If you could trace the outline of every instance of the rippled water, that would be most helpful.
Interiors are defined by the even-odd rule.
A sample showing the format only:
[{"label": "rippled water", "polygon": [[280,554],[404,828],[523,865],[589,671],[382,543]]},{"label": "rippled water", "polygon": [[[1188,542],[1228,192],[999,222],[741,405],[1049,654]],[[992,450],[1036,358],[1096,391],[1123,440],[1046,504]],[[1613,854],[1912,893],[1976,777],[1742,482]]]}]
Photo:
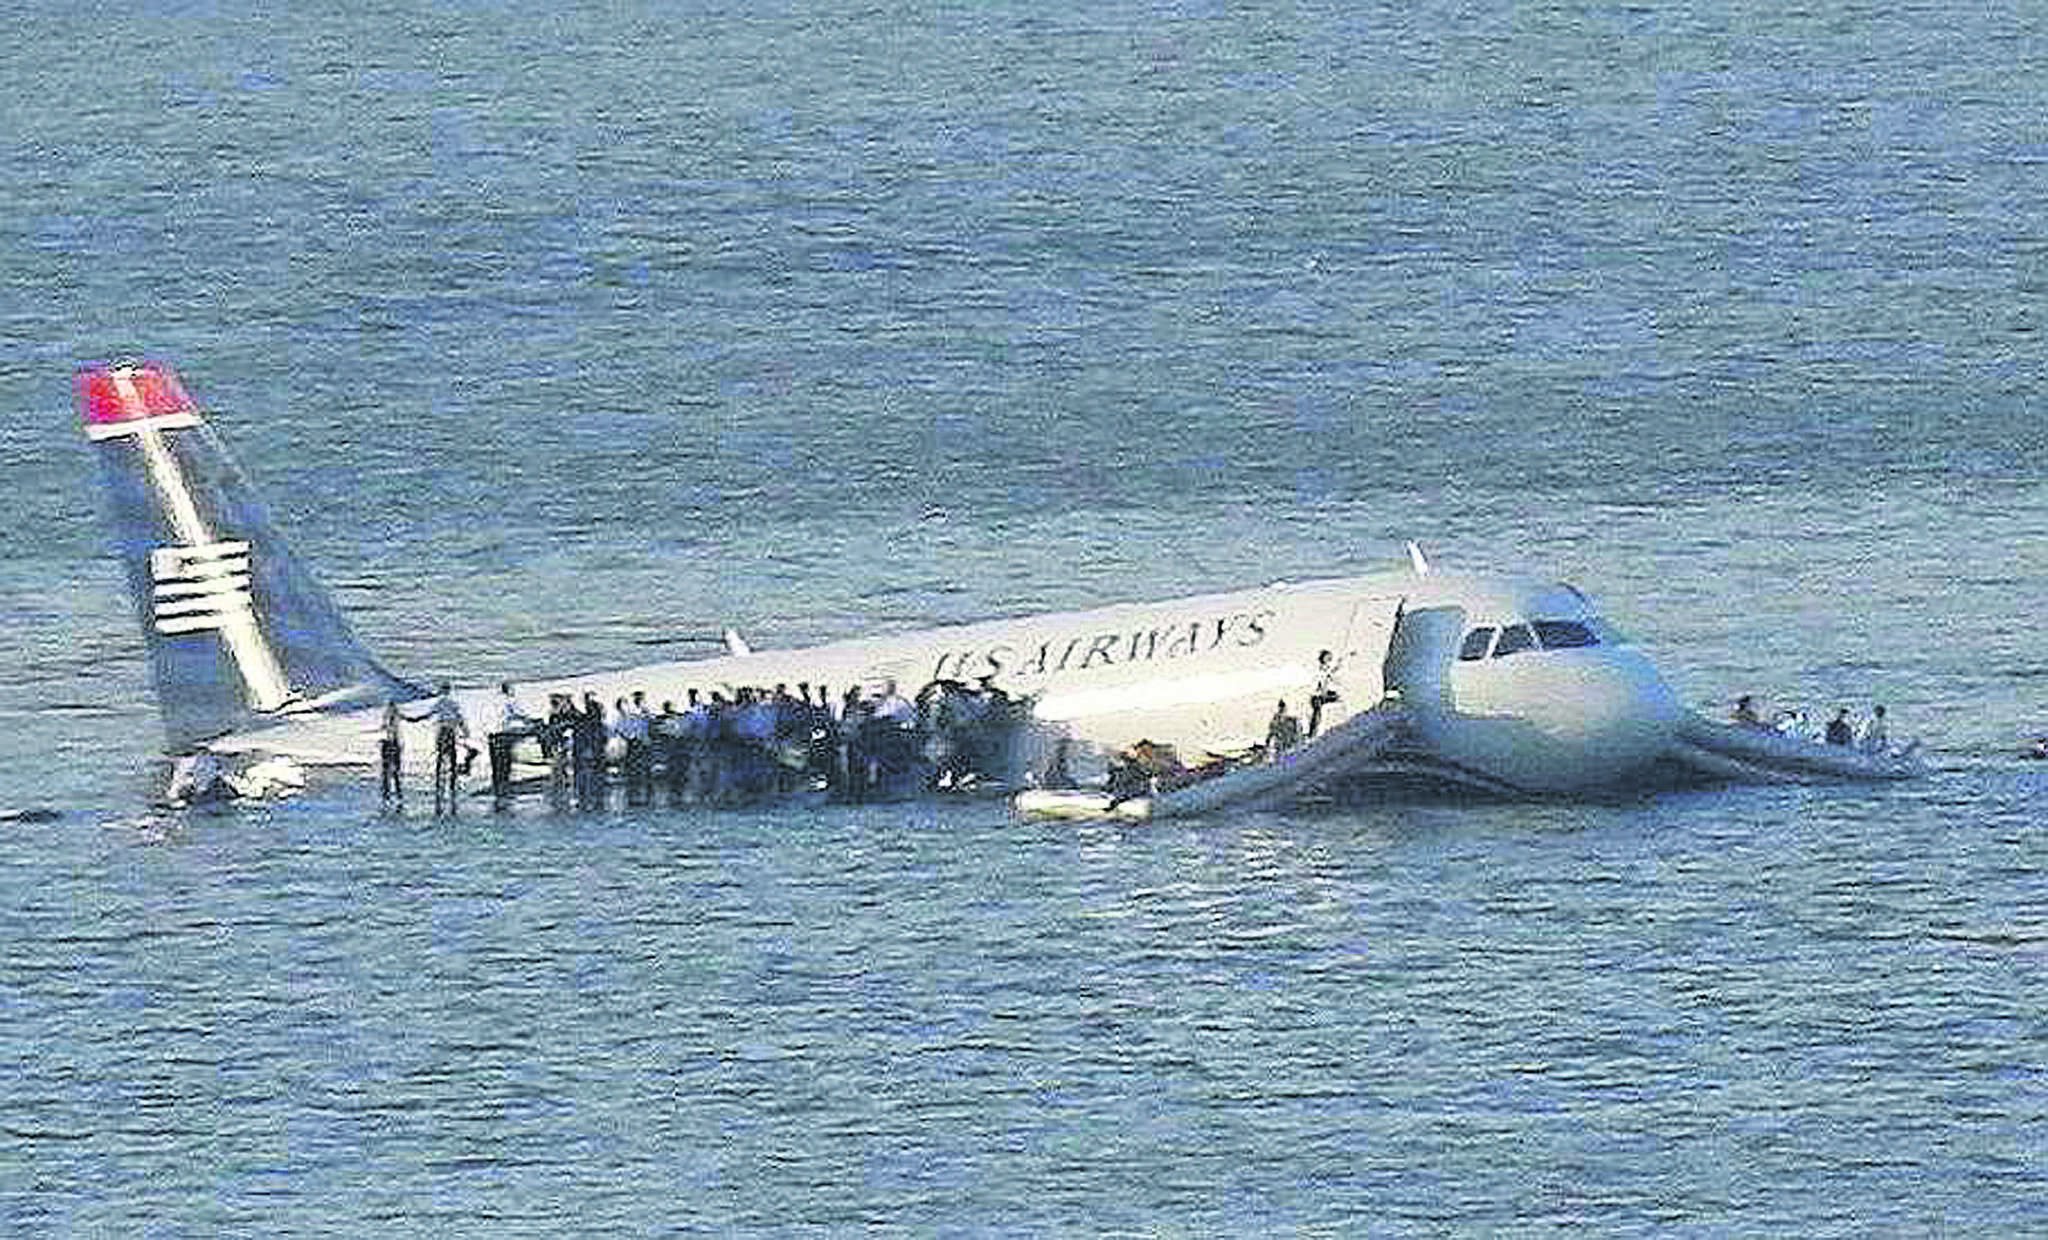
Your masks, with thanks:
[{"label": "rippled water", "polygon": [[2038,882],[2037,813],[1949,822],[1916,795],[1771,790],[1708,794],[1607,808],[1389,806],[1324,818],[1271,818],[1133,832],[1014,825],[992,810],[558,820],[379,821],[320,797],[235,825],[88,828],[12,870],[11,1086],[12,1217],[25,1228],[125,1231],[170,1218],[197,1230],[448,1225],[466,1232],[705,1228],[1091,1231],[1484,1230],[1593,1224],[1626,1230],[2028,1229],[2038,1207],[2040,915],[1992,902]]},{"label": "rippled water", "polygon": [[[529,7],[277,17],[225,5],[24,16],[0,61],[0,526],[0,808],[53,805],[58,822],[6,826],[0,880],[0,1223],[23,1234],[800,1232],[2020,1234],[2044,1229],[2044,773],[2013,757],[2044,712],[2041,375],[2042,17],[2019,7],[1795,11],[1725,2],[1684,11],[982,6],[934,12]],[[1556,572],[1595,592],[1695,705],[1751,690],[1810,705],[1885,700],[1939,769],[1904,788],[1729,789],[1583,806],[1414,802],[1129,831],[1019,825],[991,805],[586,819],[384,818],[353,780],[234,820],[152,816],[156,720],[66,389],[74,362],[136,351],[178,363],[322,577],[393,667],[474,681],[667,657],[647,639],[737,625],[760,645],[1374,568],[1414,536],[1445,562]]]}]

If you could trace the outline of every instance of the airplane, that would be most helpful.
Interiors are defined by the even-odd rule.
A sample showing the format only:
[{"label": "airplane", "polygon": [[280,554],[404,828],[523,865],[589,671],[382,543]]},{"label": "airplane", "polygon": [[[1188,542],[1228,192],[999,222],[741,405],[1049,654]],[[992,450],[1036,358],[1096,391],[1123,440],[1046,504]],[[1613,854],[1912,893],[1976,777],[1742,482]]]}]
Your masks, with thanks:
[{"label": "airplane", "polygon": [[[936,682],[986,682],[1028,706],[1028,721],[1008,753],[1010,779],[1026,783],[1057,745],[1098,766],[1143,740],[1191,754],[1241,754],[1264,745],[1275,710],[1308,712],[1310,695],[1326,693],[1329,743],[1314,760],[1314,790],[1359,789],[1390,779],[1514,796],[1592,795],[1684,777],[1724,780],[1896,777],[1842,767],[1848,755],[1816,754],[1707,722],[1685,710],[1652,664],[1575,586],[1528,577],[1449,570],[1430,563],[1412,542],[1407,565],[1386,572],[845,640],[806,649],[755,650],[729,629],[723,655],[520,683],[529,701],[557,693],[594,694],[605,703],[641,690],[652,703],[775,683],[909,690]],[[99,457],[119,552],[145,638],[169,752],[281,757],[314,766],[372,764],[384,703],[424,701],[430,691],[379,665],[289,546],[170,366],[147,362],[81,366],[74,388],[86,435]],[[481,723],[495,707],[495,689],[482,685],[453,693],[468,719]],[[432,747],[408,738],[407,757],[421,761]],[[1353,721],[1378,712],[1388,726],[1362,728]]]}]

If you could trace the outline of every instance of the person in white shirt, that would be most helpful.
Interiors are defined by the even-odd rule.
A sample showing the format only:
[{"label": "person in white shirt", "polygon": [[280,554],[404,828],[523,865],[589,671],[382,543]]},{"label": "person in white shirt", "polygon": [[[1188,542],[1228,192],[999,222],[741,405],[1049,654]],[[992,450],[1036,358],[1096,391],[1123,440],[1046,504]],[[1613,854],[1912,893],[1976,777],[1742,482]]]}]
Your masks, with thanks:
[{"label": "person in white shirt", "polygon": [[872,717],[901,728],[910,728],[916,725],[917,719],[915,706],[901,695],[896,682],[892,679],[884,682],[882,693],[873,706]]},{"label": "person in white shirt", "polygon": [[1332,651],[1326,649],[1319,652],[1317,675],[1309,700],[1309,715],[1304,738],[1313,740],[1318,734],[1325,708],[1339,699],[1336,684],[1341,668],[1340,661],[1336,659]]},{"label": "person in white shirt", "polygon": [[875,790],[885,797],[902,795],[904,783],[914,772],[919,717],[916,707],[901,695],[894,679],[885,680],[880,698],[873,705],[868,751],[874,763]]},{"label": "person in white shirt", "polygon": [[1859,743],[1863,752],[1878,755],[1886,753],[1889,747],[1889,742],[1885,706],[1880,704],[1873,707],[1873,713],[1862,733]]},{"label": "person in white shirt", "polygon": [[436,699],[424,714],[410,717],[417,721],[431,720],[435,726],[435,758],[434,789],[436,814],[455,812],[457,807],[458,779],[463,764],[458,756],[458,750],[470,733],[461,707],[452,694],[449,682],[442,682]]},{"label": "person in white shirt", "polygon": [[502,810],[509,804],[511,797],[511,773],[514,747],[520,738],[537,730],[538,722],[524,710],[517,697],[512,682],[503,682],[500,686],[500,696],[497,706],[498,715],[493,729],[487,736],[487,742],[494,807]]}]

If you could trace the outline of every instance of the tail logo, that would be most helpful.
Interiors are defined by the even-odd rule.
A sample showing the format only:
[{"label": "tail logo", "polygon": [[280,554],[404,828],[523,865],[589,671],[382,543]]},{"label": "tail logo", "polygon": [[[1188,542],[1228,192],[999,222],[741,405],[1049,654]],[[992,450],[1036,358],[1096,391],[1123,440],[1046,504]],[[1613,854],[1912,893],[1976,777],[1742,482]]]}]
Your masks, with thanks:
[{"label": "tail logo", "polygon": [[232,624],[248,623],[253,617],[253,601],[250,590],[250,543],[238,540],[210,542],[194,546],[157,547],[149,555],[154,626],[159,633],[171,635],[223,629]]},{"label": "tail logo", "polygon": [[419,692],[386,672],[367,655],[319,585],[299,567],[174,373],[159,363],[81,367],[74,379],[79,411],[107,481],[119,548],[147,644],[168,738],[175,748],[269,722],[281,712],[336,710]]}]

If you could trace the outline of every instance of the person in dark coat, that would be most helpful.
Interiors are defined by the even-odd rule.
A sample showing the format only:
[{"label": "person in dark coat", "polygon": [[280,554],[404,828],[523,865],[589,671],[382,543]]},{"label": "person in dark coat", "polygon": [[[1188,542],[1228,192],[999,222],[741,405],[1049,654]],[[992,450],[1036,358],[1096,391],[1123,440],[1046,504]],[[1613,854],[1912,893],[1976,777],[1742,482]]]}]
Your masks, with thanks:
[{"label": "person in dark coat", "polygon": [[573,733],[573,760],[578,808],[586,810],[600,810],[605,805],[605,751],[608,735],[603,705],[592,692],[586,691]]},{"label": "person in dark coat", "polygon": [[1854,728],[1848,717],[1849,713],[1847,708],[1839,708],[1835,717],[1826,725],[1825,737],[1827,744],[1845,747],[1851,745],[1854,739]]},{"label": "person in dark coat", "polygon": [[569,694],[550,694],[548,715],[543,732],[543,746],[549,762],[549,803],[554,810],[565,810],[569,807],[574,769],[575,733],[580,717]]}]

